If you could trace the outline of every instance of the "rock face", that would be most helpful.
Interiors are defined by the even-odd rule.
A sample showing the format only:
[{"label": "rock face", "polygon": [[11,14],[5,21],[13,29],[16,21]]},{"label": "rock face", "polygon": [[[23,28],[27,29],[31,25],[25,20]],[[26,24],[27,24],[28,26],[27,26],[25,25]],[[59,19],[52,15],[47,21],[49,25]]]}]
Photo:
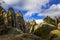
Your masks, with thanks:
[{"label": "rock face", "polygon": [[51,30],[50,35],[51,35],[50,40],[60,40],[60,30],[57,29],[52,31]]},{"label": "rock face", "polygon": [[0,5],[0,24],[3,24],[1,25],[6,24],[6,20],[5,22],[6,18],[6,13],[5,9],[3,9]]},{"label": "rock face", "polygon": [[7,33],[6,32],[6,30],[7,18],[5,9],[3,9],[0,5],[0,35],[3,34]]},{"label": "rock face", "polygon": [[19,12],[15,14],[14,10],[12,9],[14,8],[9,8],[7,15],[8,25],[9,26],[17,28],[23,31],[24,33],[25,31],[25,26],[23,16],[21,12]]},{"label": "rock face", "polygon": [[[16,29],[23,31],[21,32],[25,32],[25,25],[22,13],[21,12],[15,13],[14,9],[10,7],[8,10],[8,12],[6,12],[4,8],[0,6],[0,26],[5,26],[0,28],[2,28],[3,31],[4,29],[4,27],[7,27],[5,28],[10,30],[12,28],[14,31],[14,28],[18,28]],[[7,30],[7,31],[8,31],[9,30]]]},{"label": "rock face", "polygon": [[30,22],[25,21],[26,33],[29,33],[30,31],[31,26]]},{"label": "rock face", "polygon": [[15,25],[16,21],[15,23],[16,18],[15,13],[13,9],[14,8],[9,8],[7,15],[8,23],[9,26],[15,27]]},{"label": "rock face", "polygon": [[58,29],[60,30],[60,22],[58,25]]},{"label": "rock face", "polygon": [[33,21],[30,21],[31,28],[30,29],[30,33],[33,33],[34,32],[34,28],[36,24],[35,20],[31,20]]},{"label": "rock face", "polygon": [[16,15],[16,24],[17,28],[18,28],[25,32],[25,24],[22,13],[20,12],[19,11]]},{"label": "rock face", "polygon": [[37,25],[35,21],[36,20],[31,20],[33,21],[27,21],[29,22],[25,21],[26,32],[29,33],[33,33],[35,25]]}]

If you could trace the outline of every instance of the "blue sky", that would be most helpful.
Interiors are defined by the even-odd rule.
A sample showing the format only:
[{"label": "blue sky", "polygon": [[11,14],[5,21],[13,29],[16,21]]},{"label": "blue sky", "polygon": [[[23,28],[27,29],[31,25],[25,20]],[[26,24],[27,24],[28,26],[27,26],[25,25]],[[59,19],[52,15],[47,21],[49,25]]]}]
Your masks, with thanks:
[{"label": "blue sky", "polygon": [[[13,7],[15,11],[16,12],[17,12],[21,11],[23,15],[24,19],[25,20],[29,21],[32,20],[36,20],[36,22],[42,22],[45,17],[48,16],[52,17],[59,16],[60,16],[60,0],[0,0],[0,2],[1,2],[3,7],[4,7],[7,11],[9,7]],[[2,1],[5,1],[5,3],[2,3]]]}]

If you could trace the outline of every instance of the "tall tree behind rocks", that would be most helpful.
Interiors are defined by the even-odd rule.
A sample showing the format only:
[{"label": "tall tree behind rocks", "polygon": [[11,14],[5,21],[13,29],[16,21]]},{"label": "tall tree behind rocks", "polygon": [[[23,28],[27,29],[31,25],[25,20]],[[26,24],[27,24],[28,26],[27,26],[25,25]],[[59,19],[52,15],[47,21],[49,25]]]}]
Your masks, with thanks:
[{"label": "tall tree behind rocks", "polygon": [[20,28],[24,33],[25,31],[25,24],[22,13],[21,12],[17,12],[16,15],[16,24],[17,28]]},{"label": "tall tree behind rocks", "polygon": [[55,21],[51,18],[48,16],[44,18],[44,22],[45,22],[49,24],[55,25]]},{"label": "tall tree behind rocks", "polygon": [[9,8],[7,15],[8,23],[9,26],[15,27],[16,22],[16,18],[15,13],[13,9],[14,8]]},{"label": "tall tree behind rocks", "polygon": [[54,18],[50,18],[48,15],[45,19],[44,17],[44,22],[51,24],[56,26],[57,29],[59,22],[60,24],[60,17],[57,18],[56,15]]}]

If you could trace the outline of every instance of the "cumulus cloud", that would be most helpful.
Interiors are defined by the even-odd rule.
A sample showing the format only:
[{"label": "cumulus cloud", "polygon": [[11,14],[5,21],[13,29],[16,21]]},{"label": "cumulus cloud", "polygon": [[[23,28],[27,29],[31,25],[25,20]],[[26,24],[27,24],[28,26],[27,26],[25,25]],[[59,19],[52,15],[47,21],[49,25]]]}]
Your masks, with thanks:
[{"label": "cumulus cloud", "polygon": [[60,4],[55,5],[54,3],[51,7],[44,12],[43,13],[39,13],[39,16],[50,16],[51,17],[60,16]]},{"label": "cumulus cloud", "polygon": [[24,10],[28,10],[28,12],[24,15],[27,16],[31,16],[35,13],[40,13],[41,9],[41,6],[44,5],[50,1],[48,0],[2,0],[6,2],[1,6],[5,7],[10,6],[10,5],[15,8]]},{"label": "cumulus cloud", "polygon": [[35,19],[36,23],[38,24],[45,21],[42,20],[44,19]]},{"label": "cumulus cloud", "polygon": [[5,1],[5,4],[10,5],[15,4],[21,1],[22,0],[2,0]]},{"label": "cumulus cloud", "polygon": [[31,16],[35,13],[37,13],[41,12],[41,6],[44,5],[50,1],[48,0],[26,0],[24,4],[26,6],[23,6],[23,10],[24,9],[29,11],[24,15],[27,16]]},{"label": "cumulus cloud", "polygon": [[43,13],[41,13],[41,7],[42,5],[45,6],[45,4],[49,2],[49,0],[0,0],[0,2],[5,1],[5,4],[4,2],[2,6],[5,7],[7,7],[11,5],[11,6],[15,8],[24,10],[28,10],[26,14],[24,15],[28,17],[29,15],[30,17],[36,13],[38,13],[38,16],[51,16],[51,17],[55,16],[59,16],[60,14],[60,4],[55,5],[54,3],[50,8],[49,7],[46,11],[45,9]]}]

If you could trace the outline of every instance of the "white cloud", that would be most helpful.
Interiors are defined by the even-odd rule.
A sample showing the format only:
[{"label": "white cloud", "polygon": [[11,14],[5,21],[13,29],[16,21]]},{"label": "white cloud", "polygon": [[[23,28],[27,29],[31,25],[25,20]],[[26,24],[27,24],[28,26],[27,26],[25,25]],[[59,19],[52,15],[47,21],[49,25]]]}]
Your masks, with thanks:
[{"label": "white cloud", "polygon": [[22,0],[2,0],[6,2],[4,3],[10,5],[15,4],[21,1]]},{"label": "white cloud", "polygon": [[[6,7],[10,5],[15,8],[22,9],[22,10],[28,10],[28,12],[24,15],[28,17],[28,16],[31,16],[34,15],[35,13],[38,13],[39,16],[50,16],[53,17],[53,16],[59,16],[60,15],[60,4],[57,4],[57,5],[54,4],[49,9],[45,10],[45,12],[41,13],[41,7],[42,5],[44,6],[47,3],[49,2],[49,0],[0,0],[0,2],[5,1],[5,3],[1,6]],[[21,5],[18,4],[21,4]],[[21,5],[22,5],[22,6]]]},{"label": "white cloud", "polygon": [[38,24],[45,21],[42,20],[44,19],[37,19],[35,20],[37,24]]},{"label": "white cloud", "polygon": [[37,13],[41,12],[41,6],[44,5],[50,1],[48,0],[26,0],[24,3],[25,6],[21,7],[24,9],[29,11],[24,15],[27,16],[31,16],[35,13]]},{"label": "white cloud", "polygon": [[[49,2],[49,0],[0,0],[0,2],[5,1],[5,3],[1,6],[6,7],[8,7],[10,5],[15,8],[24,10],[28,10],[28,11],[25,15],[25,16],[30,17],[36,13],[38,13],[38,16],[52,16],[50,17],[56,16],[60,16],[60,4],[55,5],[54,3],[49,9],[43,11],[46,11],[42,13],[41,12],[41,7],[42,5],[45,6],[45,4]],[[19,5],[20,4],[22,5]]]},{"label": "white cloud", "polygon": [[[49,0],[2,0],[6,2],[1,6],[6,7],[8,6],[11,5],[12,7],[17,8],[17,9],[28,10],[28,12],[25,14],[25,16],[32,16],[34,13],[40,13],[41,10],[41,6],[44,5],[49,2]],[[18,4],[21,4],[21,5]],[[21,5],[23,5],[21,6]]]},{"label": "white cloud", "polygon": [[50,16],[51,17],[60,16],[60,4],[55,5],[54,3],[49,9],[45,10],[45,12],[41,13],[39,13],[39,16]]}]

